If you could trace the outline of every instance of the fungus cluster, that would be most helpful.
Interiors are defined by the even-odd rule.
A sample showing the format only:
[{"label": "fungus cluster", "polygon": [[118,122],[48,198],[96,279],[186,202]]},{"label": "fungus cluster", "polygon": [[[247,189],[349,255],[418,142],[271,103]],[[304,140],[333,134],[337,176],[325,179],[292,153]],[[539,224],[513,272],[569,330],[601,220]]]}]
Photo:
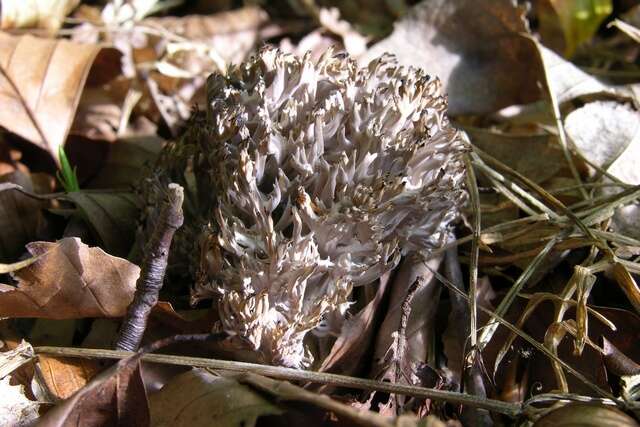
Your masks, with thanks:
[{"label": "fungus cluster", "polygon": [[207,84],[207,110],[194,118],[182,139],[168,147],[162,157],[155,180],[180,182],[186,189],[185,213],[187,217],[176,246],[177,258],[194,266],[193,300],[213,297],[218,305],[221,330],[261,355],[264,362],[294,367],[307,367],[313,359],[303,340],[310,331],[323,331],[329,318],[345,315],[353,287],[371,284],[397,265],[401,257],[411,252],[428,252],[442,245],[447,225],[456,218],[465,198],[463,154],[466,146],[446,117],[446,100],[439,81],[416,69],[398,66],[391,56],[383,56],[361,69],[352,58],[329,52],[316,62],[267,48],[226,75],[210,75]]}]

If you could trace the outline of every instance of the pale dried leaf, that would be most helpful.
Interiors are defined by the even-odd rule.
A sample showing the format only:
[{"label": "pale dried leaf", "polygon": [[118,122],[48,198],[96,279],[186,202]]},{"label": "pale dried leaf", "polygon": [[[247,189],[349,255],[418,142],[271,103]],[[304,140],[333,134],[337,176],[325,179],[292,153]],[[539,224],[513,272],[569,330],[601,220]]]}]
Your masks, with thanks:
[{"label": "pale dried leaf", "polygon": [[91,248],[84,244],[78,238],[66,238],[56,242],[34,242],[27,245],[28,251],[37,258],[33,263],[12,273],[18,282],[17,287],[0,283],[0,317],[32,317],[58,319],[64,319],[88,317],[116,317],[124,315],[129,304],[133,298],[139,267],[123,259],[111,256],[97,247]]},{"label": "pale dried leaf", "polygon": [[[158,42],[154,47],[165,63],[170,63],[194,76],[215,71],[224,71],[226,65],[239,63],[246,59],[247,55],[252,51],[259,39],[259,29],[267,21],[268,17],[264,11],[256,7],[246,7],[241,9],[210,15],[193,15],[182,17],[173,17],[151,18],[142,21],[140,25],[155,31]],[[155,41],[150,38],[149,42]]]},{"label": "pale dried leaf", "polygon": [[[565,119],[565,128],[568,136],[581,155],[596,165],[606,170],[613,176],[628,184],[636,185],[640,184],[640,171],[637,164],[640,154],[640,113],[628,105],[612,101],[594,101],[570,113]],[[640,218],[640,208],[638,204],[630,204],[616,210],[613,219],[612,228],[618,232],[636,238],[640,238],[640,232],[637,225]]]},{"label": "pale dried leaf", "polygon": [[637,166],[637,161],[640,157],[640,113],[627,105],[612,101],[594,101],[570,113],[565,119],[565,129],[570,139],[582,155],[596,165],[604,169],[623,182],[634,185],[640,184],[640,171]]},{"label": "pale dried leaf", "polygon": [[15,427],[23,427],[30,426],[39,416],[39,403],[30,400],[25,396],[23,385],[16,385],[14,386],[10,384],[10,376],[0,380],[0,425]]},{"label": "pale dried leaf", "polygon": [[61,27],[65,18],[80,2],[80,0],[2,0],[0,4],[1,8],[1,12],[0,29],[4,30],[18,28],[35,28],[46,29],[51,34],[55,34]]},{"label": "pale dried leaf", "polygon": [[102,48],[97,45],[85,45],[62,40],[36,38],[29,35],[16,37],[0,32],[0,101],[4,107],[0,110],[0,125],[45,149],[57,160],[58,149],[65,141],[76,111],[82,90],[92,65]]},{"label": "pale dried leaf", "polygon": [[35,357],[35,353],[31,345],[23,339],[20,344],[15,348],[8,351],[4,351],[0,353],[0,380],[23,365],[32,361]]},{"label": "pale dried leaf", "polygon": [[331,9],[322,8],[319,12],[319,20],[323,27],[342,38],[346,51],[353,56],[358,56],[362,54],[366,51],[367,39],[353,28],[349,22],[340,19],[340,11],[336,8],[329,8]]},{"label": "pale dried leaf", "polygon": [[632,85],[628,86],[615,86],[607,84],[588,74],[580,69],[572,63],[566,60],[551,50],[539,43],[533,42],[536,47],[544,69],[547,85],[551,94],[557,101],[560,104],[582,96],[598,94],[605,94],[633,99],[637,97],[636,93],[638,89]]},{"label": "pale dried leaf", "polygon": [[151,415],[151,424],[157,427],[207,427],[213,425],[228,427],[253,427],[260,416],[280,414],[281,410],[275,405],[247,386],[239,383],[231,378],[215,376],[203,370],[192,370],[176,377],[169,382],[157,393],[150,396],[149,404]]},{"label": "pale dried leaf", "polygon": [[426,0],[411,9],[405,17],[395,25],[392,35],[372,47],[358,62],[365,63],[385,52],[396,54],[401,64],[421,67],[428,73],[439,77],[442,81],[449,99],[449,114],[478,114],[492,112],[513,104],[525,104],[539,99],[541,94],[537,86],[540,76],[540,67],[535,55],[535,47],[519,34],[528,32],[524,20],[523,9],[514,7],[511,0]]}]

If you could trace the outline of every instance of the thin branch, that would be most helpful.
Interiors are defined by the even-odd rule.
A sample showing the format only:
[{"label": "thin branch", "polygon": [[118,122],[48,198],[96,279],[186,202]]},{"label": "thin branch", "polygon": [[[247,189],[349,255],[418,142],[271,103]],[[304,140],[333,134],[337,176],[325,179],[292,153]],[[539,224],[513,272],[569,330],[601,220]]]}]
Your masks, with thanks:
[{"label": "thin branch", "polygon": [[[520,416],[523,412],[522,405],[490,399],[481,398],[461,393],[453,392],[430,388],[395,384],[367,379],[274,366],[232,361],[183,356],[159,354],[143,354],[140,359],[147,362],[206,368],[240,372],[248,372],[284,380],[310,382],[342,387],[394,394],[402,394],[418,398],[447,401],[456,404],[467,405],[485,409],[512,417]],[[137,353],[126,351],[61,347],[46,347],[35,347],[36,354],[49,354],[70,357],[118,359],[123,359]]]},{"label": "thin branch", "polygon": [[161,208],[155,228],[147,244],[145,252],[140,275],[136,284],[136,290],[133,301],[129,306],[120,331],[115,347],[119,350],[137,350],[139,346],[146,327],[147,321],[152,308],[157,304],[166,269],[171,241],[176,230],[182,226],[184,219],[182,208],[184,198],[183,187],[173,183],[168,185],[168,195]]}]

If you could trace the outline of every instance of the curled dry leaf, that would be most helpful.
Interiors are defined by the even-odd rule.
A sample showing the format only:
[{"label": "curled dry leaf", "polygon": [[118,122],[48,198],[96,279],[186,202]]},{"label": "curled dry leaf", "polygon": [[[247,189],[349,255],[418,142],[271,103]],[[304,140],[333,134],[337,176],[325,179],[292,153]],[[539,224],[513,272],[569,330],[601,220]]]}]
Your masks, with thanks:
[{"label": "curled dry leaf", "polygon": [[58,319],[64,319],[90,317],[118,317],[124,314],[133,297],[136,280],[139,274],[139,268],[126,260],[109,255],[97,247],[91,248],[84,244],[78,238],[66,238],[56,242],[34,242],[27,245],[28,251],[34,256],[30,264],[11,273],[18,282],[17,287],[0,283],[0,317],[32,317]]},{"label": "curled dry leaf", "polygon": [[57,159],[58,149],[65,141],[77,107],[84,84],[94,61],[103,48],[98,45],[87,45],[70,42],[65,40],[41,39],[26,35],[16,37],[0,32],[0,101],[4,107],[0,111],[0,125],[50,152],[53,157]]},{"label": "curled dry leaf", "polygon": [[506,106],[529,103],[540,98],[541,94],[537,86],[540,75],[540,69],[535,50],[531,43],[519,34],[528,32],[524,19],[524,9],[514,7],[512,0],[426,0],[411,9],[404,18],[395,25],[394,32],[387,38],[372,47],[359,61],[364,64],[384,52],[396,54],[401,64],[420,67],[430,74],[437,75],[443,82],[449,97],[449,113],[453,115],[466,114],[480,114],[495,111]]},{"label": "curled dry leaf", "polygon": [[149,402],[152,425],[159,427],[207,427],[213,425],[228,427],[253,427],[260,416],[281,414],[280,408],[246,385],[241,384],[232,378],[215,376],[204,370],[197,369],[187,372],[174,378],[157,393],[150,396]]},{"label": "curled dry leaf", "polygon": [[4,30],[18,28],[37,28],[47,30],[50,34],[54,34],[59,30],[63,23],[66,16],[79,4],[80,0],[2,0],[0,4],[1,16],[0,25],[0,29]]},{"label": "curled dry leaf", "polygon": [[88,384],[73,395],[45,414],[39,421],[38,427],[61,427],[72,426],[97,427],[117,425],[122,426],[149,426],[149,414],[147,397],[141,375],[140,360],[141,354],[137,354],[121,361],[96,377]]}]

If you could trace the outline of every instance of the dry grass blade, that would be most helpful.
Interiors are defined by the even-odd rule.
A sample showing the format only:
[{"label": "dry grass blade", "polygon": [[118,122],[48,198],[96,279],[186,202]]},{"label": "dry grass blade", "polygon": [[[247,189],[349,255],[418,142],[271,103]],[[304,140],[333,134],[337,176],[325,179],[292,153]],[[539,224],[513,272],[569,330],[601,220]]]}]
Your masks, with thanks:
[{"label": "dry grass blade", "polygon": [[[476,296],[478,273],[479,246],[481,231],[481,217],[479,196],[476,178],[471,164],[471,160],[468,155],[464,157],[467,170],[467,184],[473,215],[473,237],[471,243],[471,248],[469,288],[468,292],[469,296],[470,326],[470,340],[471,348],[475,350],[477,343],[477,307]],[[473,361],[469,361],[471,365]]]},{"label": "dry grass blade", "polygon": [[494,314],[492,314],[492,318],[482,332],[479,338],[479,348],[484,348],[492,338],[499,325],[498,319],[494,316],[504,316],[516,297],[528,280],[542,263],[555,245],[569,234],[565,231],[559,235],[553,237],[535,257],[529,264],[509,290],[496,309]]},{"label": "dry grass blade", "polygon": [[[616,403],[623,404],[615,396],[592,382],[579,372],[550,351],[546,347],[518,328],[498,315],[494,312],[479,305],[480,310],[489,315],[497,322],[526,341],[539,351],[564,368],[568,372],[598,394]],[[444,276],[435,270],[431,270],[439,281],[465,299],[469,303],[468,296],[460,290]]]}]

